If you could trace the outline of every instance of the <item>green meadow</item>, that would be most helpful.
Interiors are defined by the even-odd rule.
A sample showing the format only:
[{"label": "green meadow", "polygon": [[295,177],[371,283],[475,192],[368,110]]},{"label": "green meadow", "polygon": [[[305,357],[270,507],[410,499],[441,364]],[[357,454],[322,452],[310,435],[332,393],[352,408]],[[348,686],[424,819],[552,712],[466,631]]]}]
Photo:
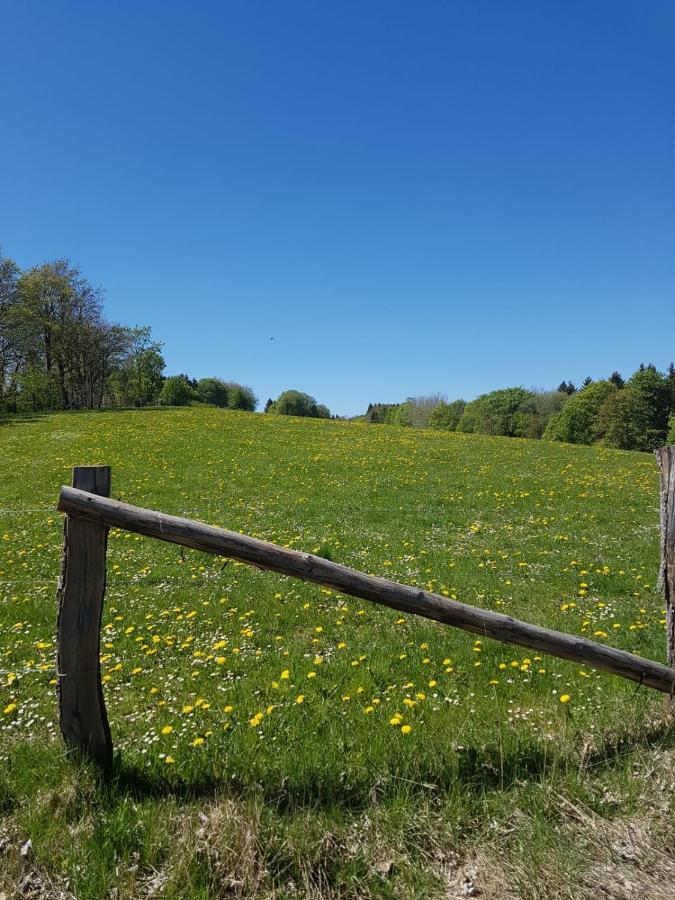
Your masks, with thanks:
[{"label": "green meadow", "polygon": [[663,602],[656,588],[659,549],[658,472],[652,455],[544,442],[192,408],[59,414],[0,424],[0,891],[9,896],[98,898],[323,897],[500,898],[668,897],[674,866],[675,739],[666,698],[618,678],[398,613],[335,592],[131,534],[111,531],[101,645],[101,672],[116,756],[113,776],[107,781],[65,751],[58,727],[55,660],[56,590],[63,520],[54,507],[74,464],[111,464],[114,498],[226,527],[464,601],[665,661]]}]

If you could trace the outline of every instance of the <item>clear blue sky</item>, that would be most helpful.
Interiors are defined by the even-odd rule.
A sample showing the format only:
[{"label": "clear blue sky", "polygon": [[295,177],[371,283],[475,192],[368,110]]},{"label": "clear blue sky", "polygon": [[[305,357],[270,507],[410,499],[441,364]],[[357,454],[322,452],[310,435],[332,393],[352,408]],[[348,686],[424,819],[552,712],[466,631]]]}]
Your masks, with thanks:
[{"label": "clear blue sky", "polygon": [[675,355],[675,5],[669,0],[636,0],[379,2],[82,2],[3,0],[1,22],[0,246],[22,266],[66,255],[106,291],[106,311],[112,320],[149,325],[164,343],[169,372],[222,376],[250,383],[263,401],[289,387],[307,391],[339,413],[358,413],[371,401],[393,401],[433,390],[467,398],[507,384],[553,387],[562,379],[606,376],[615,367],[628,374],[643,360],[665,367]]}]

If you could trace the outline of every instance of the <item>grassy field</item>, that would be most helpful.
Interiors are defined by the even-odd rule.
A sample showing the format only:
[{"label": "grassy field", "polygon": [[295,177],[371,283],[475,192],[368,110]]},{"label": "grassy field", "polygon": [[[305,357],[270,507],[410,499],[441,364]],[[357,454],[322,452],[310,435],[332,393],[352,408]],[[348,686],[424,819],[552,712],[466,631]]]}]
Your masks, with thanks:
[{"label": "grassy field", "polygon": [[373,606],[333,592],[125,533],[111,532],[101,654],[105,693],[117,756],[114,777],[108,784],[65,753],[58,728],[55,693],[55,593],[63,526],[54,504],[73,464],[111,464],[114,497],[238,530],[465,601],[664,660],[663,608],[655,585],[658,563],[658,481],[655,460],[647,455],[527,441],[197,409],[56,415],[0,426],[0,890],[13,897],[312,897],[673,898],[675,739],[664,698],[628,682]]}]

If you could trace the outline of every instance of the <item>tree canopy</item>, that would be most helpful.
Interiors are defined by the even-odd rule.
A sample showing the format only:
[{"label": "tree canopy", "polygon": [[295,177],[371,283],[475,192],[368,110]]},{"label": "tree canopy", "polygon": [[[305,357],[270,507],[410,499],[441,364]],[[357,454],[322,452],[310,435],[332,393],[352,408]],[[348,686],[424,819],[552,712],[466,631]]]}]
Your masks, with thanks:
[{"label": "tree canopy", "polygon": [[309,417],[316,418],[330,418],[330,410],[324,404],[318,404],[314,397],[305,393],[292,389],[282,392],[276,400],[266,406],[266,412],[273,414]]},{"label": "tree canopy", "polygon": [[[586,377],[579,391],[571,381],[562,381],[554,391],[528,390],[522,387],[510,387],[489,392],[468,403],[458,399],[450,403],[442,396],[429,412],[429,398],[411,398],[400,404],[370,404],[363,418],[365,422],[427,427],[436,429],[587,444],[599,443],[614,448],[646,451],[675,440],[675,365],[671,364],[667,373],[659,372],[654,365],[643,365],[626,381],[617,370],[606,379],[596,381]],[[410,412],[416,404],[415,415]]]}]

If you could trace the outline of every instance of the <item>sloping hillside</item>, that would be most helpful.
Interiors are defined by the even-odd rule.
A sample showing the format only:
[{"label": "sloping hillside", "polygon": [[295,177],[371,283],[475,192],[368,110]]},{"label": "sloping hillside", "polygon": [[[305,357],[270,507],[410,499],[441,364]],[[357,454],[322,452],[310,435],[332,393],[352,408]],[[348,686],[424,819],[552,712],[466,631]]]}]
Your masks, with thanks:
[{"label": "sloping hillside", "polygon": [[658,473],[651,455],[515,440],[191,408],[176,410],[54,415],[0,427],[0,649],[2,656],[0,727],[0,888],[40,896],[117,897],[294,896],[334,897],[653,897],[666,876],[672,878],[674,745],[663,698],[617,679],[384,610],[319,588],[123,533],[111,532],[102,649],[104,687],[118,760],[113,784],[99,785],[94,772],[67,759],[59,734],[55,698],[55,591],[63,526],[54,505],[73,464],[107,463],[113,467],[113,496],[308,550],[354,567],[664,660],[663,604],[655,588],[658,559]]}]

